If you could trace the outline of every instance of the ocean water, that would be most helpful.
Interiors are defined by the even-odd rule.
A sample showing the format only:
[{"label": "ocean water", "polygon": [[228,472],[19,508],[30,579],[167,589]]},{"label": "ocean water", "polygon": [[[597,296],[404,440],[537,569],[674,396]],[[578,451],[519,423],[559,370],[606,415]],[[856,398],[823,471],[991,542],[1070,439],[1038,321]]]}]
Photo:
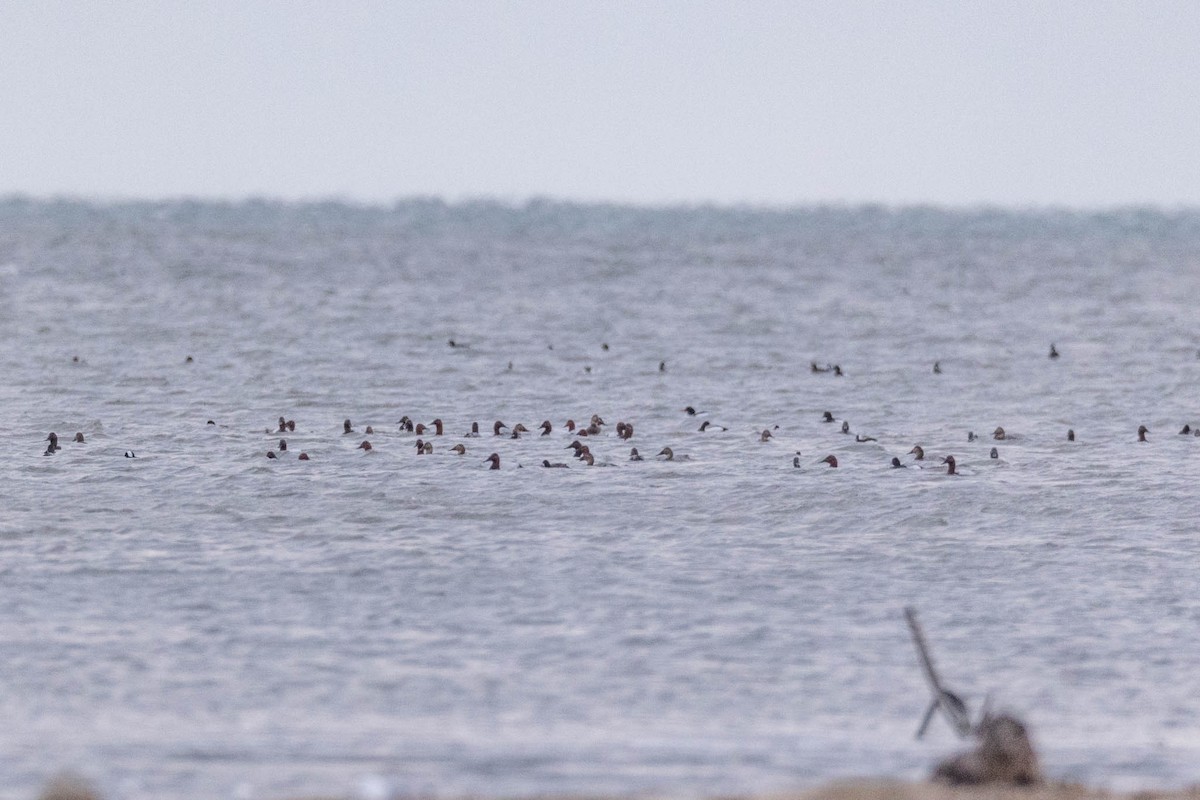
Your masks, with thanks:
[{"label": "ocean water", "polygon": [[[0,798],[32,798],[47,776],[67,767],[92,778],[109,798],[276,798],[318,793],[367,798],[420,794],[655,793],[682,797],[795,788],[850,774],[918,777],[960,745],[940,719],[920,742],[913,737],[928,697],[901,610],[917,607],[945,680],[978,710],[986,697],[1028,721],[1050,776],[1114,787],[1177,786],[1200,780],[1200,439],[1177,432],[1200,421],[1200,213],[1136,209],[1105,212],[820,208],[786,211],[404,201],[391,208],[186,202],[107,205],[10,199],[0,204],[0,492]],[[587,444],[606,468],[571,460],[565,420],[608,422]],[[428,457],[396,423],[446,421]],[[281,459],[268,460],[279,415],[297,421]],[[494,420],[535,430],[518,440],[489,434]],[[962,474],[949,477],[934,457],[950,454]],[[611,432],[619,419],[636,426],[629,443]],[[918,443],[931,454],[924,470],[907,453]],[[812,372],[810,363],[841,365],[843,376]],[[689,461],[654,459],[666,445]],[[64,449],[43,457],[50,430]],[[820,421],[828,409],[854,433]],[[478,420],[485,436],[461,437]]]}]

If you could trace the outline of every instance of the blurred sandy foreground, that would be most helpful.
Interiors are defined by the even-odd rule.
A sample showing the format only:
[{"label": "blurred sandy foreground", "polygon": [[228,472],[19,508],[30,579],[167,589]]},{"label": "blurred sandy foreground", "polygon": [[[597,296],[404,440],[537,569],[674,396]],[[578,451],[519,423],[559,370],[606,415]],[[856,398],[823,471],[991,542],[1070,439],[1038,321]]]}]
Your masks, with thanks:
[{"label": "blurred sandy foreground", "polygon": [[[1155,800],[1162,798],[1173,800],[1200,800],[1200,785],[1174,791],[1143,791],[1128,793],[1112,792],[1084,787],[1077,784],[1046,783],[1028,788],[992,785],[974,786],[950,786],[936,783],[881,780],[858,780],[834,783],[802,792],[754,796],[731,796],[715,797],[710,800]],[[82,781],[51,781],[39,796],[39,800],[102,800],[101,796]],[[525,800],[655,800],[653,794],[622,799],[596,796],[526,798]],[[347,797],[313,795],[278,799],[283,800],[354,800]]]}]

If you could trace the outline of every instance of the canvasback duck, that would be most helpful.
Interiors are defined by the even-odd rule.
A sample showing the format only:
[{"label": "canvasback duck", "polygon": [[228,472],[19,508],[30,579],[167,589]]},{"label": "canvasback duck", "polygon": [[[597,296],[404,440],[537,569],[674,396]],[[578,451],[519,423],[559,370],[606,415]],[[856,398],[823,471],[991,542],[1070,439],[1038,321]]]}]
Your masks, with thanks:
[{"label": "canvasback duck", "polygon": [[846,434],[850,434],[850,429],[848,421],[843,421],[841,428],[841,433]]},{"label": "canvasback duck", "polygon": [[280,439],[278,448],[281,452],[287,450],[287,443],[285,439]]},{"label": "canvasback duck", "polygon": [[367,435],[374,435],[374,431],[372,426],[368,425],[365,430],[364,433]]},{"label": "canvasback duck", "polygon": [[1191,433],[1191,428],[1189,424],[1185,424],[1181,430],[1180,429],[1179,435],[1187,435]]},{"label": "canvasback duck", "polygon": [[915,460],[919,461],[924,460],[925,454],[923,448],[919,445],[915,445],[908,453],[915,456]]},{"label": "canvasback duck", "polygon": [[1056,348],[1055,344],[1053,342],[1050,347],[1049,358],[1056,359],[1060,357],[1060,355]]},{"label": "canvasback duck", "polygon": [[833,368],[833,372],[836,377],[840,377],[844,375],[842,368],[838,365],[835,364]]},{"label": "canvasback duck", "polygon": [[826,463],[832,468],[838,468],[838,460],[834,455],[830,454],[823,459],[818,463]]},{"label": "canvasback duck", "polygon": [[365,439],[356,449],[360,449],[366,451],[370,451],[373,449],[371,443]]},{"label": "canvasback duck", "polygon": [[686,455],[682,455],[676,456],[670,447],[665,447],[656,455],[661,456],[666,456],[665,461],[685,461],[690,460],[690,457]]},{"label": "canvasback duck", "polygon": [[501,421],[497,420],[493,426],[493,430],[494,436],[499,436],[502,434],[500,432],[502,428],[506,428],[509,427]]},{"label": "canvasback duck", "polygon": [[953,455],[947,455],[942,459],[942,463],[946,464],[948,468],[947,470],[947,474],[952,475],[956,475],[956,462]]},{"label": "canvasback duck", "polygon": [[562,463],[551,463],[548,459],[544,459],[541,465],[545,468],[569,468],[569,465]]},{"label": "canvasback duck", "polygon": [[631,448],[629,461],[642,461],[643,457],[639,453],[637,448]]},{"label": "canvasback duck", "polygon": [[893,457],[891,460],[891,468],[907,468],[905,464],[902,463],[898,457]]},{"label": "canvasback duck", "polygon": [[520,433],[525,433],[529,432],[527,428],[522,424],[518,422],[512,429],[512,438],[519,438]]},{"label": "canvasback duck", "polygon": [[132,451],[125,451],[124,456],[126,458],[136,458],[136,454]]},{"label": "canvasback duck", "polygon": [[344,420],[343,427],[343,434],[345,435],[350,434],[355,432],[352,427],[351,420],[348,418]]},{"label": "canvasback duck", "polygon": [[801,468],[800,459],[799,455],[793,457],[792,464],[793,468]]},{"label": "canvasback duck", "polygon": [[450,451],[460,456],[466,453],[466,446],[460,443],[452,447]]},{"label": "canvasback duck", "polygon": [[1069,429],[1067,433],[1067,441],[1071,442],[1075,442],[1075,433],[1073,429]]},{"label": "canvasback duck", "polygon": [[285,419],[282,415],[278,420],[278,428],[277,432],[286,432],[287,428],[287,424]]},{"label": "canvasback duck", "polygon": [[287,423],[288,432],[294,432],[296,428],[296,424],[294,420],[288,420]]},{"label": "canvasback duck", "polygon": [[406,429],[407,425],[410,421],[410,418],[406,415],[401,417],[397,424],[402,430]]},{"label": "canvasback duck", "polygon": [[572,419],[568,419],[565,424],[566,431],[573,433],[576,429],[576,422]]},{"label": "canvasback duck", "polygon": [[704,432],[710,428],[716,430],[725,431],[728,429],[723,426],[717,425],[706,419],[699,428],[699,432]]},{"label": "canvasback duck", "polygon": [[1138,442],[1147,442],[1146,434],[1150,432],[1146,426],[1142,425],[1138,427]]},{"label": "canvasback duck", "polygon": [[616,431],[619,439],[626,440],[632,438],[633,432],[633,425],[620,420],[617,424]]},{"label": "canvasback duck", "polygon": [[428,455],[433,454],[434,450],[432,442],[426,441],[422,450],[422,455]]},{"label": "canvasback duck", "polygon": [[423,439],[418,438],[414,444],[417,455],[422,455],[425,443]]},{"label": "canvasback duck", "polygon": [[760,435],[760,442],[768,442],[772,437],[771,431],[768,429],[764,429]]},{"label": "canvasback duck", "polygon": [[500,456],[496,453],[492,453],[488,458],[484,459],[484,463],[489,462],[491,463],[490,470],[500,470]]},{"label": "canvasback duck", "polygon": [[976,441],[978,437],[976,435],[973,431],[969,431],[967,441],[972,442]]},{"label": "canvasback duck", "polygon": [[822,422],[827,423],[832,423],[836,421],[831,411],[824,411],[823,414]]},{"label": "canvasback duck", "polygon": [[269,459],[277,459],[277,455],[274,451],[268,450],[266,456]]},{"label": "canvasback duck", "polygon": [[43,455],[53,455],[58,450],[62,448],[58,443],[58,436],[52,431],[44,441],[49,442],[49,443]]},{"label": "canvasback duck", "polygon": [[666,365],[665,361],[660,361],[660,362],[658,370],[661,374],[662,373],[666,372]]},{"label": "canvasback duck", "polygon": [[579,453],[583,449],[584,445],[577,439],[571,442],[565,449],[574,449],[576,457]]},{"label": "canvasback duck", "polygon": [[73,440],[74,443],[85,443],[84,433],[80,432],[77,432],[74,437]]},{"label": "canvasback duck", "polygon": [[443,422],[439,417],[430,423],[430,426],[434,428],[434,436],[442,436],[444,432],[444,426]]},{"label": "canvasback duck", "polygon": [[585,456],[590,454],[590,448],[586,445],[582,445],[580,449],[576,452],[574,457],[578,459],[583,459]]},{"label": "canvasback duck", "polygon": [[942,374],[942,370],[940,366],[940,362],[935,361],[933,368],[933,374]]},{"label": "canvasback duck", "polygon": [[694,416],[704,413],[697,411],[694,407],[689,405],[682,410],[689,416]]},{"label": "canvasback duck", "polygon": [[856,435],[855,440],[857,443],[876,442],[878,441],[875,437]]},{"label": "canvasback duck", "polygon": [[478,422],[472,422],[471,429],[468,433],[464,435],[464,438],[476,438],[480,436],[479,427]]},{"label": "canvasback duck", "polygon": [[414,433],[419,436],[426,435],[427,429],[425,425],[420,423],[415,425]]},{"label": "canvasback duck", "polygon": [[298,457],[298,460],[305,461],[311,460],[306,452],[301,452]]},{"label": "canvasback duck", "polygon": [[996,447],[992,447],[990,451],[989,457],[992,459],[999,459],[998,449]]},{"label": "canvasback duck", "polygon": [[997,427],[994,431],[992,435],[995,440],[1004,440],[1008,437],[1005,431],[1002,427]]},{"label": "canvasback duck", "polygon": [[545,420],[540,424],[541,432],[540,436],[545,436],[550,434],[552,430],[552,424],[549,420]]}]

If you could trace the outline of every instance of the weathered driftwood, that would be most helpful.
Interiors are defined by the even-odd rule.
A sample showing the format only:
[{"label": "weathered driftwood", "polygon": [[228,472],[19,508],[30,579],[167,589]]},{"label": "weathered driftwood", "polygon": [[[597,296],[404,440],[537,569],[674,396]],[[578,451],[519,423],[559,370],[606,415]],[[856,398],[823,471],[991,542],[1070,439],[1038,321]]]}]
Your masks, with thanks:
[{"label": "weathered driftwood", "polygon": [[957,754],[939,764],[934,771],[933,780],[955,785],[982,784],[1032,785],[1042,782],[1041,767],[1025,726],[1019,719],[1007,714],[987,715],[974,730],[979,743],[974,749]]},{"label": "weathered driftwood", "polygon": [[914,609],[907,606],[904,611],[921,663],[923,671],[933,696],[931,703],[927,710],[917,731],[916,738],[922,738],[936,712],[940,710],[957,734],[964,738],[970,734],[973,728],[966,703],[960,696],[945,688],[933,664],[932,658]]}]

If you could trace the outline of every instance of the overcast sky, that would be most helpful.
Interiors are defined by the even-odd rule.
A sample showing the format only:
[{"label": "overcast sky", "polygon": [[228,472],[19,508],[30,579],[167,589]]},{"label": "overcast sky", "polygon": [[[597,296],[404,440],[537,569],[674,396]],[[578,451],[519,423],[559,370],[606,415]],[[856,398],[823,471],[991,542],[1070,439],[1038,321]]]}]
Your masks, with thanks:
[{"label": "overcast sky", "polygon": [[844,202],[1098,206],[1133,203],[1200,205],[1200,2],[912,2],[849,0],[822,2],[570,2],[353,2],[0,0],[0,192],[106,198],[217,197],[344,198],[379,202],[416,194],[520,200],[534,195],[585,200],[786,204]]}]

